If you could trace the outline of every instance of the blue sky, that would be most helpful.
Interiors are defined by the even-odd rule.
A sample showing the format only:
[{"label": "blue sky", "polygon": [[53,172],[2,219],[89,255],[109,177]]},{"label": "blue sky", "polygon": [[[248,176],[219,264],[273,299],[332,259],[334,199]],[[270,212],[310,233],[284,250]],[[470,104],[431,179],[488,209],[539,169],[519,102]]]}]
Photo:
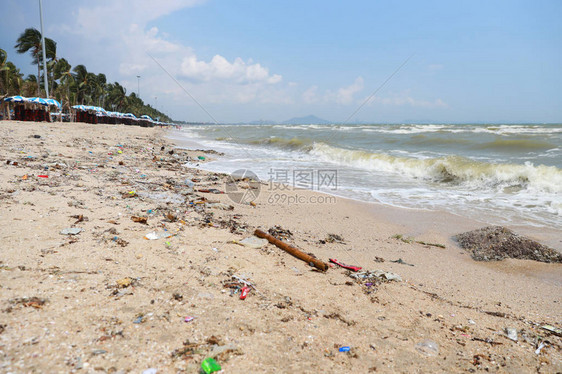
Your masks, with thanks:
[{"label": "blue sky", "polygon": [[[178,119],[192,121],[212,121],[148,55],[152,56],[220,122],[235,122],[261,119],[278,121],[311,114],[333,121],[344,121],[412,54],[407,64],[353,117],[352,121],[392,122],[415,121],[446,122],[562,122],[562,1],[402,1],[398,2],[376,1],[238,1],[234,0],[82,1],[43,0],[46,36],[58,42],[58,55],[67,59],[72,65],[83,64],[91,71],[105,73],[109,80],[123,83],[129,92],[137,90],[137,75],[141,75],[140,94],[145,101]],[[16,54],[13,48],[20,33],[27,27],[39,27],[38,1],[34,0],[3,0],[0,27],[0,45],[26,74],[36,71],[29,56]]]}]

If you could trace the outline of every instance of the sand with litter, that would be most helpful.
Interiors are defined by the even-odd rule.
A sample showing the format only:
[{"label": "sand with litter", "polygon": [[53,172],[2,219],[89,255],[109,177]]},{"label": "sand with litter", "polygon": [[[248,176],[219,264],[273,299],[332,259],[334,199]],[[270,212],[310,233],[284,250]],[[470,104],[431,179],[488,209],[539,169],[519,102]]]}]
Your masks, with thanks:
[{"label": "sand with litter", "polygon": [[[512,372],[562,372],[561,338],[540,328],[541,324],[561,325],[561,265],[511,259],[495,263],[477,263],[450,238],[455,233],[479,227],[479,223],[443,213],[402,210],[321,195],[312,191],[285,191],[300,198],[302,203],[290,204],[273,199],[278,192],[263,184],[255,206],[232,203],[227,195],[196,192],[200,189],[225,189],[224,176],[197,170],[198,156],[219,157],[205,152],[175,149],[160,128],[62,123],[32,123],[4,121],[0,123],[0,291],[0,372],[140,372],[153,367],[160,373],[197,372],[204,357],[214,356],[227,373],[270,372],[460,372],[473,371]],[[268,229],[277,224],[294,233],[290,243],[326,261],[331,257],[370,270],[378,269],[399,274],[404,281],[365,285],[350,278],[345,270],[335,267],[322,274],[270,244],[256,250],[233,243],[251,235],[255,228]],[[227,286],[234,276],[249,280],[255,287],[244,301]],[[429,356],[415,347],[427,338],[439,345],[435,356]],[[445,249],[398,240],[395,235],[446,245]],[[319,243],[330,234],[340,235],[345,243]],[[169,233],[172,237],[153,240],[144,239],[150,232]],[[507,339],[504,328],[518,329],[518,342]],[[61,230],[74,227],[83,229],[77,236],[60,235]],[[233,205],[233,210],[214,209],[213,201]],[[132,221],[131,216],[148,217],[147,224]],[[339,352],[341,346],[350,346],[350,352]],[[194,193],[189,189],[188,180],[194,180]],[[414,266],[391,262],[399,259]],[[541,342],[546,345],[535,353]]]}]

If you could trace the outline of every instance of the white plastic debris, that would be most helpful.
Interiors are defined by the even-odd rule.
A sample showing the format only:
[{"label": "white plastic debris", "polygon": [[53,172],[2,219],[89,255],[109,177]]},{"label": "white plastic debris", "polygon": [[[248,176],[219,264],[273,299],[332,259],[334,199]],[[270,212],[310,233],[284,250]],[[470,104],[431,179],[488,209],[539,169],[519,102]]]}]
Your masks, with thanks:
[{"label": "white plastic debris", "polygon": [[545,346],[545,344],[544,343],[540,343],[540,344],[536,350],[535,349],[535,354],[538,355],[542,352],[541,351]]},{"label": "white plastic debris", "polygon": [[79,234],[82,230],[81,228],[66,228],[62,230],[61,230],[60,234],[65,235],[75,235]]},{"label": "white plastic debris", "polygon": [[266,239],[261,239],[253,236],[244,239],[237,243],[250,248],[259,249],[268,244],[268,240]]},{"label": "white plastic debris", "polygon": [[145,235],[145,239],[151,240],[155,240],[163,238],[168,238],[173,236],[174,235],[168,232],[151,232]]},{"label": "white plastic debris", "polygon": [[439,354],[439,345],[435,342],[431,340],[427,339],[415,345],[415,349],[422,354],[429,357],[436,356]]},{"label": "white plastic debris", "polygon": [[505,330],[507,338],[508,338],[513,341],[517,342],[518,340],[517,329],[513,328],[506,328]]}]

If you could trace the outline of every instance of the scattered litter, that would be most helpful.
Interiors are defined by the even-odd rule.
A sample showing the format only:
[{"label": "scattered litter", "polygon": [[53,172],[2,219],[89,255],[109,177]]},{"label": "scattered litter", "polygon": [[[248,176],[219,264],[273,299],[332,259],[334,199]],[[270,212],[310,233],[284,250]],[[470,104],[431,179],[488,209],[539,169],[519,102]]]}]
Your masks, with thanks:
[{"label": "scattered litter", "polygon": [[478,341],[487,343],[493,346],[497,345],[501,345],[504,343],[498,342],[496,342],[491,339],[488,338],[484,339],[477,337],[473,337],[472,340],[474,341]]},{"label": "scattered litter", "polygon": [[415,266],[415,265],[404,262],[400,257],[398,260],[391,260],[390,262],[396,263],[409,266]]},{"label": "scattered litter", "polygon": [[82,228],[66,228],[62,230],[61,230],[60,234],[63,235],[75,235],[79,234],[82,230]]},{"label": "scattered litter", "polygon": [[230,279],[222,282],[223,287],[231,289],[230,294],[231,296],[240,293],[240,299],[244,300],[252,289],[257,290],[253,283],[242,277],[241,276],[231,275]]},{"label": "scattered litter", "polygon": [[435,342],[431,340],[427,339],[415,345],[415,349],[422,354],[429,357],[436,356],[439,354],[439,345]]},{"label": "scattered litter", "polygon": [[397,234],[391,237],[406,243],[414,243],[421,244],[427,246],[432,246],[444,249],[446,248],[446,246],[442,244],[435,243],[431,243],[423,241],[415,240],[415,238],[407,237],[405,237],[401,234]]},{"label": "scattered litter", "polygon": [[284,229],[281,226],[277,225],[268,230],[268,233],[278,239],[281,240],[287,241],[291,239],[293,235],[290,230]]},{"label": "scattered litter", "polygon": [[507,338],[508,338],[513,341],[517,342],[518,340],[518,338],[517,329],[513,328],[506,328],[505,331]]},{"label": "scattered litter", "polygon": [[233,241],[237,244],[243,245],[243,246],[256,249],[259,249],[268,244],[268,240],[266,239],[261,239],[254,236],[243,239],[244,240],[238,241],[240,242]]},{"label": "scattered litter", "polygon": [[247,286],[244,286],[241,290],[240,299],[243,300],[246,298],[249,293],[251,289]]},{"label": "scattered litter", "polygon": [[542,325],[541,328],[554,334],[562,337],[562,329],[549,325]]},{"label": "scattered litter", "polygon": [[375,255],[374,261],[380,263],[381,263],[385,262],[384,258],[383,258],[376,256]]},{"label": "scattered litter", "polygon": [[220,194],[224,194],[224,192],[217,189],[212,188],[210,189],[200,189],[196,190],[199,192],[206,193]]},{"label": "scattered litter", "polygon": [[168,238],[174,236],[174,235],[168,232],[150,232],[144,236],[145,239],[150,240],[155,240],[163,238]]},{"label": "scattered litter", "polygon": [[184,322],[191,322],[196,318],[192,316],[188,316],[184,318]]},{"label": "scattered litter", "polygon": [[201,367],[204,373],[209,374],[221,370],[221,366],[217,363],[215,359],[209,357],[204,359],[201,364]]},{"label": "scattered litter", "polygon": [[73,223],[76,224],[84,221],[88,221],[88,217],[84,217],[83,215],[73,215],[70,217],[75,219],[77,220]]},{"label": "scattered litter", "polygon": [[540,354],[542,349],[546,346],[545,344],[541,342],[537,349],[535,350],[535,354],[538,355]]},{"label": "scattered litter", "polygon": [[203,156],[197,156],[198,159],[204,161],[205,159],[205,157]]},{"label": "scattered litter", "polygon": [[351,346],[343,346],[339,348],[339,352],[349,352],[351,348],[349,347]]},{"label": "scattered litter", "polygon": [[17,298],[9,300],[10,303],[16,305],[22,305],[25,307],[32,307],[36,309],[42,309],[45,304],[46,304],[47,300],[42,298],[36,297],[24,297],[22,298]]},{"label": "scattered litter", "polygon": [[321,244],[332,243],[346,244],[342,236],[335,234],[328,234],[326,238],[327,239],[321,240],[323,239],[319,240],[320,245]]},{"label": "scattered litter", "polygon": [[390,281],[396,281],[401,282],[402,278],[398,275],[394,273],[390,272],[386,272],[381,270],[376,270],[374,271],[364,271],[362,272],[349,274],[349,276],[355,279],[367,281],[372,279]]},{"label": "scattered litter", "polygon": [[119,236],[115,236],[111,239],[115,242],[122,247],[126,247],[129,243],[123,239],[118,237]]},{"label": "scattered litter", "polygon": [[131,220],[134,222],[145,224],[147,224],[148,217],[136,216],[131,216]]},{"label": "scattered litter", "polygon": [[220,203],[206,203],[206,206],[213,209],[225,210],[229,211],[234,209],[234,206],[228,204]]},{"label": "scattered litter", "polygon": [[38,175],[39,178],[49,178],[49,176],[47,175]]},{"label": "scattered litter", "polygon": [[136,192],[136,191],[133,190],[128,192],[122,193],[122,198],[133,198],[138,196]]},{"label": "scattered litter", "polygon": [[155,368],[148,368],[150,369],[146,369],[141,373],[144,374],[157,374],[158,370]]},{"label": "scattered litter", "polygon": [[362,267],[360,267],[349,265],[340,262],[339,263],[337,259],[329,259],[329,261],[333,263],[338,265],[343,268],[357,272],[358,271],[362,269]]},{"label": "scattered litter", "polygon": [[133,279],[129,277],[125,277],[125,278],[117,280],[116,282],[118,287],[121,288],[126,288],[130,286],[133,282]]}]

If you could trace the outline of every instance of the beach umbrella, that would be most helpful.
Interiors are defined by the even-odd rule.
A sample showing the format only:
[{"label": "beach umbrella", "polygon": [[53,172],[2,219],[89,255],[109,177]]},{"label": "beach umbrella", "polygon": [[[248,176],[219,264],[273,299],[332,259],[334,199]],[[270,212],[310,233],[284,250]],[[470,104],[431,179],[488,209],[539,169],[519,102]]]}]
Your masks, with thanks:
[{"label": "beach umbrella", "polygon": [[61,105],[57,100],[53,99],[45,99],[45,100],[49,106],[50,105],[55,106],[60,109],[63,107]]},{"label": "beach umbrella", "polygon": [[20,96],[11,96],[13,97],[8,97],[4,99],[4,101],[11,102],[24,102],[28,100],[24,97]]},{"label": "beach umbrella", "polygon": [[125,113],[127,114],[123,114],[122,117],[126,118],[137,119],[137,118],[134,114],[130,113]]},{"label": "beach umbrella", "polygon": [[103,108],[95,106],[88,106],[87,108],[96,112],[96,113],[100,113],[105,114],[108,112]]},{"label": "beach umbrella", "polygon": [[146,115],[143,115],[139,118],[143,119],[150,120],[148,121],[154,122],[154,121],[150,116]]},{"label": "beach umbrella", "polygon": [[46,100],[42,98],[37,97],[33,97],[26,100],[29,102],[39,104],[41,105],[48,106],[48,104]]}]

